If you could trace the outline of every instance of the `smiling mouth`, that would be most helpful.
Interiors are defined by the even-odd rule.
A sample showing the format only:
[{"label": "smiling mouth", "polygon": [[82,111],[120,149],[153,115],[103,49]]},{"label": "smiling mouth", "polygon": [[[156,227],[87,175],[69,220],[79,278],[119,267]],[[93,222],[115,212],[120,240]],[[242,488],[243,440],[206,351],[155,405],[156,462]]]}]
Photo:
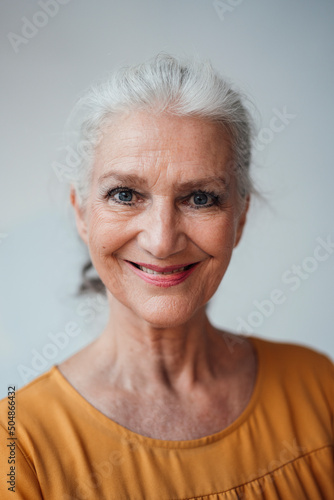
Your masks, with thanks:
[{"label": "smiling mouth", "polygon": [[193,267],[196,263],[192,264],[172,270],[173,271],[162,272],[151,269],[135,263],[130,261],[127,261],[131,264],[142,271],[148,274],[157,275],[170,275],[182,272],[187,270]]}]

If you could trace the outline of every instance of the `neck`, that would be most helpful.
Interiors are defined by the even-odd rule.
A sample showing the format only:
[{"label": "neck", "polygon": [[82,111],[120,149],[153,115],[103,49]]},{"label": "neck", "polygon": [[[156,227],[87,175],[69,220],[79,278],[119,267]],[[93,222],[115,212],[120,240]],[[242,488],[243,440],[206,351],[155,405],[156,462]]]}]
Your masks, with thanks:
[{"label": "neck", "polygon": [[175,327],[159,328],[151,325],[137,316],[125,306],[116,300],[110,299],[110,315],[108,323],[95,345],[99,361],[99,366],[103,367],[104,374],[112,384],[132,392],[151,393],[160,392],[164,389],[171,393],[184,393],[202,385],[210,384],[217,375],[214,370],[215,365],[214,361],[222,343],[217,330],[209,323],[204,306],[186,323]]}]

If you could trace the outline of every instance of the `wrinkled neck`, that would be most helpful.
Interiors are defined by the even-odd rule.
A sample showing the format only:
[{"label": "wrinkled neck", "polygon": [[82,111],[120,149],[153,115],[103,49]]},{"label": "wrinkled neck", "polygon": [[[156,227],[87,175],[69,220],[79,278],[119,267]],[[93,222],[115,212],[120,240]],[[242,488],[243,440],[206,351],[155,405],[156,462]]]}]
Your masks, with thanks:
[{"label": "wrinkled neck", "polygon": [[217,342],[217,336],[207,317],[204,305],[187,323],[174,327],[164,328],[152,326],[116,300],[111,300],[109,321],[98,342],[103,362],[110,382],[130,391],[152,391],[164,389],[170,392],[186,392],[192,389],[195,385],[208,382],[215,377],[214,368],[215,346]]}]

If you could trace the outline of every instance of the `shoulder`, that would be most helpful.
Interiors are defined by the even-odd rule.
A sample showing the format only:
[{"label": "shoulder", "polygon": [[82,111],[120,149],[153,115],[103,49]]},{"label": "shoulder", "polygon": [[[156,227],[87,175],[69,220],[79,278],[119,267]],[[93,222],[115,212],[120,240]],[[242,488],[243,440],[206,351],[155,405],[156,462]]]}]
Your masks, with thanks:
[{"label": "shoulder", "polygon": [[[11,399],[5,397],[0,402],[0,435],[3,440],[11,440],[17,468],[21,472],[17,486],[17,492],[21,498],[20,493],[24,491],[24,498],[41,498],[40,487],[37,478],[35,465],[38,461],[38,457],[47,441],[54,453],[56,443],[52,437],[53,419],[59,412],[57,405],[61,397],[61,391],[55,375],[56,367],[52,367],[49,371],[41,375],[20,389],[15,388],[11,393]],[[0,465],[0,471],[5,470],[9,467],[1,456]],[[9,411],[9,401],[11,414]]]},{"label": "shoulder", "polygon": [[334,402],[334,366],[333,362],[328,355],[310,347],[293,343],[271,341],[256,337],[249,337],[257,351],[260,363],[266,368],[267,373],[276,374],[281,383],[285,382],[292,387],[294,382],[309,385],[309,387],[316,386],[322,386],[332,393]]},{"label": "shoulder", "polygon": [[256,336],[237,334],[217,330],[223,339],[227,347],[227,350],[230,356],[235,355],[244,361],[254,353],[258,361],[262,365],[266,365],[269,370],[278,373],[290,373],[301,374],[330,380],[334,383],[334,367],[333,360],[325,353],[321,352],[315,348],[304,345],[291,342],[272,340]]},{"label": "shoulder", "polygon": [[[14,430],[18,448],[31,470],[37,470],[44,471],[45,463],[49,464],[50,469],[60,467],[67,459],[67,453],[68,447],[77,441],[77,435],[80,425],[90,434],[88,429],[92,427],[88,413],[83,410],[80,397],[66,381],[59,371],[57,366],[53,366],[51,369],[30,382],[15,393],[15,403]],[[0,430],[6,435],[8,425],[7,398],[3,398],[0,403]]]},{"label": "shoulder", "polygon": [[278,365],[283,369],[291,369],[295,371],[298,369],[307,369],[307,373],[320,374],[323,376],[334,377],[334,366],[333,362],[327,354],[323,353],[316,349],[307,346],[294,343],[274,341],[257,337],[248,337],[255,347],[259,354],[268,359],[276,366]]},{"label": "shoulder", "polygon": [[[57,368],[54,365],[50,370],[42,374],[21,388],[17,389],[14,394],[15,410],[15,414],[16,422],[20,425],[16,426],[21,429],[25,426],[24,424],[30,420],[34,421],[37,414],[41,418],[46,418],[54,411],[55,407],[64,397],[64,392],[62,387],[58,380]],[[6,396],[0,402],[0,424],[6,427],[7,410],[8,401]]]},{"label": "shoulder", "polygon": [[258,354],[259,371],[264,398],[267,404],[274,405],[279,402],[281,408],[288,407],[305,418],[304,412],[308,411],[308,415],[317,413],[320,419],[327,415],[329,424],[333,424],[334,404],[334,366],[332,360],[325,354],[315,349],[306,346],[290,343],[265,340],[257,337],[250,337]]}]

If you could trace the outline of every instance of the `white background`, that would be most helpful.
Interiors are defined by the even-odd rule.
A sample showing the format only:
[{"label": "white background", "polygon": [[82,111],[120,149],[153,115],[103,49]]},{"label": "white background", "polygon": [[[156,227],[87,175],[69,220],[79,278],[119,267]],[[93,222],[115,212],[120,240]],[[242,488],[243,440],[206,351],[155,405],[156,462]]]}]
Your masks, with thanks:
[{"label": "white background", "polygon": [[[22,385],[92,340],[101,330],[106,319],[101,302],[73,297],[80,278],[80,268],[85,259],[85,251],[76,234],[68,199],[68,185],[57,178],[53,166],[58,159],[64,122],[78,94],[94,80],[121,65],[141,62],[161,51],[209,58],[217,69],[251,97],[260,112],[256,118],[261,139],[254,160],[253,174],[268,202],[253,202],[242,242],[235,252],[228,272],[210,305],[209,312],[214,324],[240,332],[240,318],[254,325],[253,334],[270,339],[302,343],[334,357],[333,325],[334,321],[334,253],[327,253],[327,260],[316,261],[317,269],[304,273],[295,290],[281,276],[292,277],[292,265],[311,266],[317,238],[334,240],[333,153],[333,36],[334,2],[327,0],[227,0],[217,9],[211,0],[130,0],[114,1],[54,0],[53,14],[41,14],[43,2],[12,0],[1,2],[2,121],[1,126],[0,314],[1,350],[0,396],[5,396],[9,384]],[[268,128],[277,111],[293,115],[279,132],[261,132],[261,128]],[[258,310],[276,288],[282,291],[284,303],[267,306],[267,317]],[[56,346],[50,336],[71,328],[71,322],[77,328],[75,336],[62,335],[64,346]],[[41,26],[25,31],[27,20]]]}]

